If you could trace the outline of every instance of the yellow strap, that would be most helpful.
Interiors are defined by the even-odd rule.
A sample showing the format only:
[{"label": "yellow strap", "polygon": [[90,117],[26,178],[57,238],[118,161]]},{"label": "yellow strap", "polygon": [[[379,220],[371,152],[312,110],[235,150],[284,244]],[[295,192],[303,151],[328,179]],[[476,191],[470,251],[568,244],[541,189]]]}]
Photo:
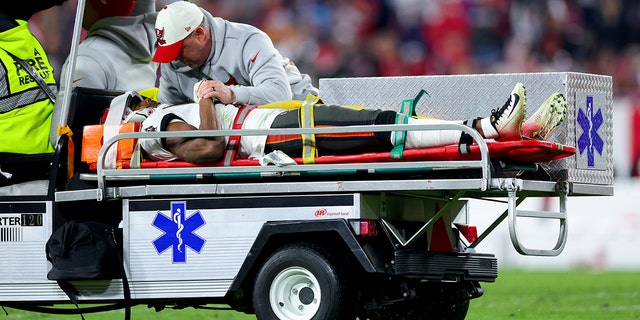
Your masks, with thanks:
[{"label": "yellow strap", "polygon": [[275,109],[295,110],[300,108],[304,102],[305,101],[297,100],[281,100],[283,101],[279,101],[263,105],[259,105],[258,108]]},{"label": "yellow strap", "polygon": [[[274,109],[280,109],[291,110],[300,109],[305,101],[297,100],[284,100],[262,105],[258,105],[257,108]],[[365,109],[365,107],[361,106],[342,105],[342,107],[354,109],[359,110]],[[316,104],[321,100],[317,100]]]},{"label": "yellow strap", "polygon": [[[300,128],[314,128],[314,106],[319,100],[319,98],[310,94],[306,98],[300,109],[299,113],[300,117],[299,120]],[[303,164],[311,164],[315,163],[315,158],[317,155],[317,151],[315,138],[315,134],[301,134],[303,148],[302,153]]]}]

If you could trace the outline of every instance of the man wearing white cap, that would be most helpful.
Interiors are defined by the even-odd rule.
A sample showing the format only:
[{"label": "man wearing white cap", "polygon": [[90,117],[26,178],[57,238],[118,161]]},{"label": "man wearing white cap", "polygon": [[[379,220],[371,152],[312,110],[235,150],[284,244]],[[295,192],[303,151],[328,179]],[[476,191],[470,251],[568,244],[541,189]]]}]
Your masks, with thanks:
[{"label": "man wearing white cap", "polygon": [[192,101],[194,85],[202,80],[206,80],[196,89],[197,98],[212,98],[223,103],[252,104],[263,104],[290,99],[303,100],[308,93],[317,95],[318,91],[312,84],[309,76],[301,73],[293,63],[279,53],[266,33],[250,25],[230,22],[218,17],[213,17],[209,12],[187,1],[176,1],[166,6],[159,11],[155,26],[158,45],[152,61],[162,63],[158,98],[162,103],[175,104]]}]

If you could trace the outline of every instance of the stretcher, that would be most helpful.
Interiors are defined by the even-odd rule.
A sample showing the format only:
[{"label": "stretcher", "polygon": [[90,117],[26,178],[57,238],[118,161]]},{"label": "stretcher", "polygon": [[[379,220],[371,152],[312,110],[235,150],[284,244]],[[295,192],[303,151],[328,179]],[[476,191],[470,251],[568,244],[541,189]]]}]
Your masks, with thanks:
[{"label": "stretcher", "polygon": [[[98,177],[103,177],[102,186],[112,175],[124,177],[131,180],[140,179],[173,179],[177,177],[185,177],[189,174],[201,178],[228,177],[244,178],[251,177],[272,177],[298,175],[309,177],[315,175],[342,175],[368,173],[382,173],[431,171],[446,168],[450,170],[472,168],[477,166],[483,169],[485,182],[489,180],[489,162],[500,162],[503,167],[526,168],[537,168],[537,163],[553,161],[574,155],[577,150],[573,147],[554,142],[535,140],[525,140],[498,142],[494,141],[484,141],[474,129],[455,124],[428,125],[380,125],[373,128],[366,126],[352,126],[348,128],[269,129],[263,130],[234,130],[149,133],[127,132],[120,134],[107,142],[107,148],[103,147],[98,156],[89,157],[98,161],[89,164],[90,171],[98,171]],[[400,157],[389,152],[374,152],[358,154],[316,156],[311,165],[301,157],[290,158],[288,164],[276,163],[270,166],[257,159],[241,159],[234,153],[230,161],[225,160],[209,163],[192,163],[184,161],[153,161],[144,159],[136,161],[128,158],[117,162],[117,169],[105,167],[105,155],[109,145],[114,145],[118,141],[132,149],[135,143],[130,142],[150,136],[157,137],[187,137],[232,135],[303,134],[356,131],[386,131],[399,129],[418,130],[458,130],[470,132],[481,142],[470,145],[467,153],[461,153],[458,145],[450,145],[427,148],[403,150]],[[119,150],[120,154],[131,155],[137,152],[131,150]],[[136,175],[143,172],[152,174]],[[176,175],[177,170],[184,171]]]}]

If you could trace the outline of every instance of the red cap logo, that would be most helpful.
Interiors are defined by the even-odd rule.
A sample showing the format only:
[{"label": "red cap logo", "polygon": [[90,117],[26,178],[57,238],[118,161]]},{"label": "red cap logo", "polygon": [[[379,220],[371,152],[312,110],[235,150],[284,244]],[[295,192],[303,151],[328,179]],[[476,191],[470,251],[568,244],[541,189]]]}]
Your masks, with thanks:
[{"label": "red cap logo", "polygon": [[162,45],[166,44],[166,40],[164,40],[164,35],[165,31],[163,27],[163,29],[157,29],[156,27],[155,31],[157,39],[157,42],[161,45]]}]

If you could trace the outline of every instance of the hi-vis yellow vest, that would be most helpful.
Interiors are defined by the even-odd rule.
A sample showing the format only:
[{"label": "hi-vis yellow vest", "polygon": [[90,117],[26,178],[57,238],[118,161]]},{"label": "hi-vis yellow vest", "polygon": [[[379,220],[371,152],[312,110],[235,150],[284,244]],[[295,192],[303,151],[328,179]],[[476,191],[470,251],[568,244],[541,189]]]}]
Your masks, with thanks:
[{"label": "hi-vis yellow vest", "polygon": [[19,58],[27,61],[40,75],[51,89],[56,92],[55,81],[52,67],[44,50],[39,42],[30,32],[26,21],[18,20],[19,26],[0,33],[0,105],[0,152],[27,154],[49,153],[54,151],[49,138],[51,127],[51,118],[54,107],[53,103],[26,70],[7,53],[7,50]]}]

